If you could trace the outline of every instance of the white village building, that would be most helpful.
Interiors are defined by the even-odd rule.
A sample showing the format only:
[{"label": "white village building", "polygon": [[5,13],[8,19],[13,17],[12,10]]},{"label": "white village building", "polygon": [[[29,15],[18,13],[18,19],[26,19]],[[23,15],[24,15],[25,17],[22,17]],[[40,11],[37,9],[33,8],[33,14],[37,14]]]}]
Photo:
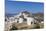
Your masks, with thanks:
[{"label": "white village building", "polygon": [[13,17],[10,17],[9,20],[6,16],[6,19],[12,23],[14,22],[18,23],[22,23],[26,21],[27,24],[30,25],[33,23],[33,24],[37,22],[37,20],[35,20],[32,16],[32,14],[26,11],[25,11],[23,12],[22,12],[19,14]]},{"label": "white village building", "polygon": [[24,18],[28,21],[26,21],[28,25],[31,25],[31,22],[35,21],[34,20],[34,18],[30,17],[33,15],[26,11],[24,12],[23,12],[16,16],[17,19],[15,19],[16,23],[18,20],[18,23],[23,23],[24,19]]}]

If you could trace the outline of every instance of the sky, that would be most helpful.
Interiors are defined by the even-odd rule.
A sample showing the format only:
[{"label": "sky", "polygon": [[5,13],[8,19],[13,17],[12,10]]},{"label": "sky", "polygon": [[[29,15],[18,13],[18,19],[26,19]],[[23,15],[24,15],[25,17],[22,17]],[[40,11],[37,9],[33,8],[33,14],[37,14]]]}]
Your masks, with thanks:
[{"label": "sky", "polygon": [[42,12],[43,14],[44,10],[44,3],[36,2],[30,2],[18,1],[10,1],[6,0],[5,3],[5,13],[11,13],[12,14],[24,11],[28,11],[33,13],[37,13]]}]

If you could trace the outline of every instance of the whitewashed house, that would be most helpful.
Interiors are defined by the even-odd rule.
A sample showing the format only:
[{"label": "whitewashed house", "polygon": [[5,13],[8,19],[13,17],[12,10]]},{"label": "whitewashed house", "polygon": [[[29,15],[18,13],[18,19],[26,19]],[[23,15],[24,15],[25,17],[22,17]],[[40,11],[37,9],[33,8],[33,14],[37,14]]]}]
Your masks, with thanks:
[{"label": "whitewashed house", "polygon": [[23,23],[25,18],[27,23],[29,25],[31,25],[31,22],[35,23],[34,22],[35,19],[31,16],[33,15],[29,13],[30,12],[25,11],[23,12],[22,12],[16,16],[8,18],[10,19],[8,20],[18,23]]},{"label": "whitewashed house", "polygon": [[15,21],[17,24],[18,19],[16,17]]},{"label": "whitewashed house", "polygon": [[24,17],[26,20],[28,21],[26,21],[28,25],[31,25],[31,22],[35,23],[34,22],[35,19],[31,16],[33,15],[28,12],[26,11],[23,12],[22,12],[18,15],[14,18],[16,18],[15,21],[17,23],[23,23],[24,21]]},{"label": "whitewashed house", "polygon": [[24,13],[23,11],[24,18],[28,19],[27,20],[27,24],[30,25],[31,25],[31,22],[35,23],[34,22],[34,18],[31,16],[33,15],[28,12],[26,10]]},{"label": "whitewashed house", "polygon": [[31,25],[31,22],[34,22],[34,18],[30,17],[27,17],[27,24],[30,25]]},{"label": "whitewashed house", "polygon": [[23,18],[19,18],[19,23],[23,23]]}]

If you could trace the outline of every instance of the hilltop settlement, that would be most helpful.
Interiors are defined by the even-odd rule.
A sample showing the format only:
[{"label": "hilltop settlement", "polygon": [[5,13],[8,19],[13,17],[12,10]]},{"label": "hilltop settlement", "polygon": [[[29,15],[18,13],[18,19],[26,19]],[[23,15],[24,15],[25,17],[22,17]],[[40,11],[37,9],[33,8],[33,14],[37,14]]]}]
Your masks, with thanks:
[{"label": "hilltop settlement", "polygon": [[15,30],[19,30],[28,29],[34,29],[43,28],[44,26],[44,19],[43,15],[39,13],[40,14],[33,14],[27,11],[22,11],[24,12],[21,12],[17,15],[15,15],[11,17],[9,17],[5,16],[5,31]]}]

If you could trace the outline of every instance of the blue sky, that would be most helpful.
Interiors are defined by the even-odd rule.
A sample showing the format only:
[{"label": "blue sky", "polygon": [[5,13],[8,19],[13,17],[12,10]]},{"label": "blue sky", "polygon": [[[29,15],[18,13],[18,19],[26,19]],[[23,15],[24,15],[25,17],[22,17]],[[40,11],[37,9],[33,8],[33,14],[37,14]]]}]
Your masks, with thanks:
[{"label": "blue sky", "polygon": [[39,2],[25,2],[21,1],[23,2],[19,1],[10,1],[6,0],[5,5],[5,12],[8,13],[15,13],[20,12],[24,10],[24,11],[28,11],[34,13],[42,12],[43,14],[44,10],[44,4]]}]

